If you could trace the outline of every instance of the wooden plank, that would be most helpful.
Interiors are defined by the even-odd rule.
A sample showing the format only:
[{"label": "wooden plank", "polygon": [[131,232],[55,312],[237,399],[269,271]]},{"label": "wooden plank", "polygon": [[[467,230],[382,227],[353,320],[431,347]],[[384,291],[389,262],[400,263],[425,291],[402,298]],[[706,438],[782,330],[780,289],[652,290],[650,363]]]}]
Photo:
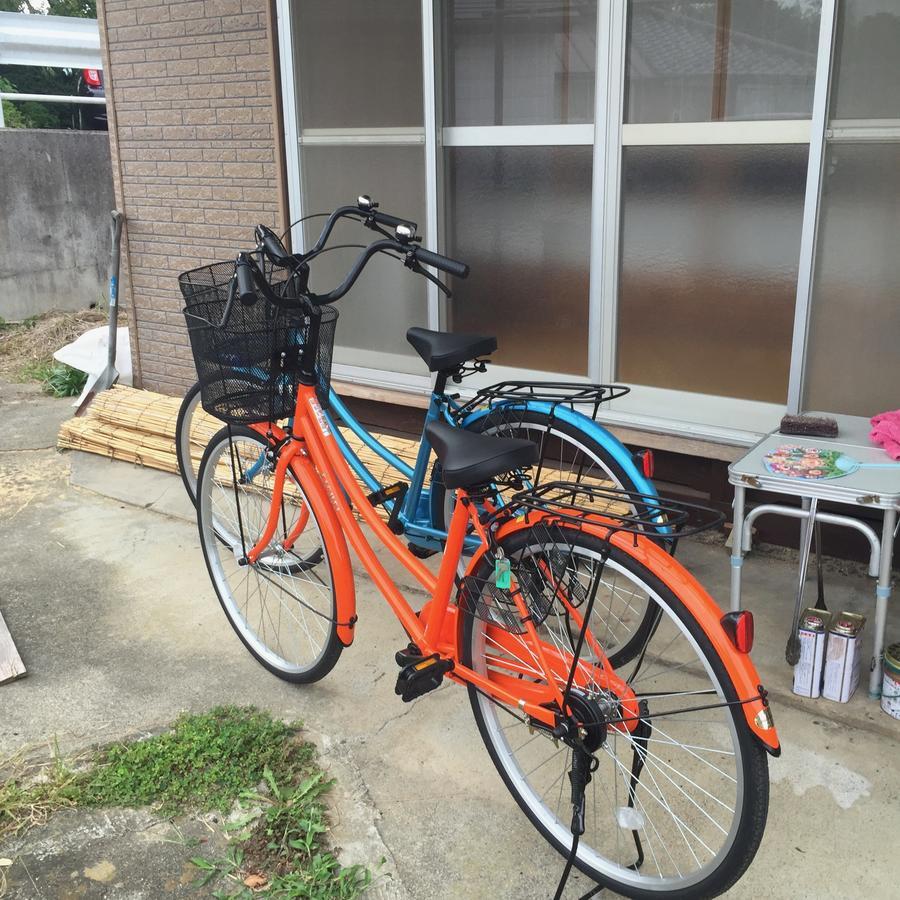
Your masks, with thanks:
[{"label": "wooden plank", "polygon": [[26,670],[1,613],[0,614],[0,684],[25,676]]},{"label": "wooden plank", "polygon": [[332,379],[332,386],[339,395],[365,399],[383,403],[389,403],[401,406],[408,406],[416,408],[427,409],[430,403],[430,398],[426,392],[410,392],[377,387],[368,385]]}]

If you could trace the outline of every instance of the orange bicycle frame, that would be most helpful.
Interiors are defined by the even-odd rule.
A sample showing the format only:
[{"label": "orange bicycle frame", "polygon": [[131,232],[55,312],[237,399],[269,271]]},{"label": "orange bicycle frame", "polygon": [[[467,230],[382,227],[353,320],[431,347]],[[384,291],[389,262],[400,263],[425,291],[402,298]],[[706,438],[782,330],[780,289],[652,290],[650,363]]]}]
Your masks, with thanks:
[{"label": "orange bicycle frame", "polygon": [[[253,426],[266,440],[285,441],[278,455],[271,508],[263,534],[246,555],[253,563],[270,542],[278,526],[281,498],[288,467],[299,483],[328,548],[336,599],[337,635],[345,647],[351,645],[357,620],[354,581],[347,541],[423,658],[435,654],[454,663],[447,677],[471,685],[492,698],[551,728],[556,725],[556,714],[550,707],[563,699],[560,684],[567,678],[570,665],[555,648],[540,640],[519,592],[513,593],[530,647],[543,670],[546,683],[501,675],[488,678],[462,664],[459,609],[453,601],[457,568],[470,524],[483,540],[467,569],[474,572],[488,546],[476,507],[459,489],[439,571],[436,576],[400,542],[368,500],[344,458],[312,386],[299,385],[291,435],[273,423]],[[689,608],[723,660],[741,699],[744,712],[751,729],[770,751],[777,751],[778,739],[760,692],[759,679],[749,657],[734,650],[720,624],[721,612],[696,580],[653,541],[609,529],[600,517],[589,516],[582,528],[621,547],[652,570]],[[382,564],[353,513],[354,508],[379,540],[419,583],[431,598],[419,612],[412,608]],[[574,685],[590,680],[618,696],[625,721],[638,715],[637,701],[631,688],[616,675],[599,646],[591,645],[598,661],[575,671]],[[541,512],[524,519],[511,519],[500,527],[495,538],[499,541],[519,530],[531,528]],[[513,635],[491,626],[491,639],[500,645],[516,639]],[[286,541],[292,544],[304,526],[297,523]]]}]

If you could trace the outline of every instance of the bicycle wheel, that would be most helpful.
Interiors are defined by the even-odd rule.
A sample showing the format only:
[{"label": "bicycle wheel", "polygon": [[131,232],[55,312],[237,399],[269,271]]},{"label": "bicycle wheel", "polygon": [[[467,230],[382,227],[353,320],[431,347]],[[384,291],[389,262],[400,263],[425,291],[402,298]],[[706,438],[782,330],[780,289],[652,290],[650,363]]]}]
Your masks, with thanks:
[{"label": "bicycle wheel", "polygon": [[[573,528],[558,528],[515,532],[502,546],[514,572],[550,571],[562,578],[569,597],[586,596],[597,579],[597,593],[588,629],[602,647],[607,631],[604,600],[612,594],[640,595],[661,614],[638,659],[615,672],[635,691],[642,710],[635,731],[603,722],[623,715],[615,697],[600,688],[588,668],[587,682],[575,695],[577,714],[594,740],[598,767],[586,792],[585,826],[575,861],[578,868],[599,883],[629,897],[713,897],[725,891],[739,878],[754,857],[764,830],[768,805],[768,772],[766,754],[750,731],[739,705],[722,705],[739,699],[724,664],[685,605],[645,567],[623,551]],[[572,845],[569,782],[573,751],[540,728],[532,732],[516,708],[509,709],[470,687],[469,696],[478,727],[492,760],[517,803],[548,842],[567,857]],[[541,670],[525,637],[500,632],[484,613],[497,594],[484,593],[479,615],[464,616],[462,661],[484,676],[512,683],[509,677],[542,682]],[[547,603],[539,629],[540,639],[570,665],[576,644],[553,588],[543,588]],[[594,666],[587,639],[578,666]],[[493,563],[484,559],[478,575],[489,580]]]},{"label": "bicycle wheel", "polygon": [[[601,443],[569,423],[529,409],[517,410],[513,416],[501,409],[473,422],[467,427],[478,432],[531,440],[544,450],[540,481],[584,481],[591,484],[641,493],[630,475]],[[613,642],[607,645],[606,652],[615,668],[634,658],[658,619],[658,609],[638,598],[626,605],[618,604],[613,597],[610,602],[618,606],[619,625]],[[432,518],[437,527],[448,530],[456,495],[445,490],[439,463],[432,470],[431,492]],[[591,509],[598,514],[634,514],[639,512],[633,504],[622,501],[611,501]]]},{"label": "bicycle wheel", "polygon": [[[201,387],[199,382],[195,382],[187,391],[180,406],[176,422],[175,439],[176,454],[179,470],[184,486],[192,504],[196,506],[197,482],[200,461],[204,451],[210,440],[221,426],[221,422],[206,413],[201,407]],[[260,380],[249,374],[234,375],[235,380],[252,384],[263,384]]]},{"label": "bicycle wheel", "polygon": [[[204,556],[216,593],[228,619],[245,646],[264,667],[286,681],[305,683],[321,679],[337,663],[342,647],[336,632],[336,603],[330,558],[313,507],[309,504],[302,486],[290,471],[286,477],[279,525],[269,545],[254,564],[244,563],[245,551],[253,547],[262,533],[270,510],[274,480],[274,463],[266,456],[267,444],[261,435],[241,425],[220,430],[207,446],[198,474],[198,523]],[[289,535],[295,539],[291,549],[284,547]]]},{"label": "bicycle wheel", "polygon": [[176,423],[175,443],[177,460],[180,474],[186,491],[191,500],[192,504],[196,505],[196,489],[199,464],[195,460],[201,457],[209,438],[208,434],[202,432],[195,415],[201,409],[200,402],[201,396],[200,383],[196,382],[189,388],[182,401]]}]

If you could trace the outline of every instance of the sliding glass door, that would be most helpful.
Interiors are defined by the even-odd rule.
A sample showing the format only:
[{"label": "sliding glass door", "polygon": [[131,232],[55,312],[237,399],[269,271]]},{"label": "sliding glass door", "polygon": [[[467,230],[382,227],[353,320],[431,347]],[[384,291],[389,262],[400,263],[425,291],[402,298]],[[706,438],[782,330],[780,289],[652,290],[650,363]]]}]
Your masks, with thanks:
[{"label": "sliding glass door", "polygon": [[614,378],[634,385],[633,396],[622,405],[652,416],[674,415],[694,423],[749,430],[773,428],[786,404],[820,18],[820,4],[786,0],[631,0],[628,13],[621,138],[620,263],[614,349]]},{"label": "sliding glass door", "polygon": [[[628,383],[633,391],[603,415],[624,424],[740,442],[773,426],[788,405],[857,412],[889,403],[887,377],[862,390],[846,367],[872,349],[881,361],[897,331],[896,176],[900,143],[897,43],[900,14],[889,0],[846,0],[836,18],[834,0],[278,0],[288,166],[294,215],[328,209],[368,190],[391,211],[418,218],[428,245],[470,263],[471,277],[453,283],[454,297],[439,307],[436,295],[391,260],[376,261],[353,296],[342,303],[337,359],[344,378],[425,391],[428,377],[402,337],[410,323],[498,335],[493,377],[567,377]],[[340,277],[354,251],[324,257],[315,274],[317,287]]]},{"label": "sliding glass door", "polygon": [[847,0],[839,5],[822,171],[822,186],[811,300],[803,405],[807,408],[865,416],[896,407],[900,377],[900,252],[900,6],[894,0]]}]

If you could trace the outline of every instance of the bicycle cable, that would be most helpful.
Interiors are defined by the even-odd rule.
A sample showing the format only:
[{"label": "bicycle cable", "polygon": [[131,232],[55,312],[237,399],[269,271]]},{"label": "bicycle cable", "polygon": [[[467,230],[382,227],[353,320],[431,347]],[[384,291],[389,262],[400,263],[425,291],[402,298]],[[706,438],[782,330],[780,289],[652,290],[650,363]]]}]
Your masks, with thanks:
[{"label": "bicycle cable", "polygon": [[309,214],[300,218],[289,224],[287,228],[279,235],[279,240],[283,242],[284,238],[291,232],[294,227],[306,221],[317,218],[328,217],[331,213],[323,212],[319,213]]}]

